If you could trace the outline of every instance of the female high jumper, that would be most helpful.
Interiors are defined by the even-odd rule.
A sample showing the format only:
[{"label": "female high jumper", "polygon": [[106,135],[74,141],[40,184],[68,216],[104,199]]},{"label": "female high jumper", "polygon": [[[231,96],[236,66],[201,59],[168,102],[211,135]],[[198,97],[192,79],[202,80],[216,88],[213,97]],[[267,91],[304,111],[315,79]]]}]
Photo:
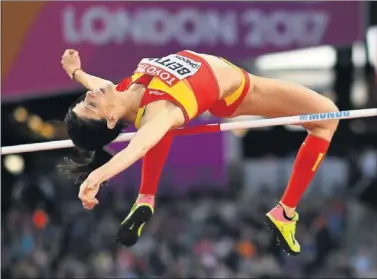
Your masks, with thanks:
[{"label": "female high jumper", "polygon": [[[61,63],[64,69],[71,78],[90,90],[70,107],[65,119],[69,136],[77,148],[93,152],[85,163],[70,159],[62,168],[67,171],[81,183],[79,196],[85,209],[92,209],[98,202],[96,195],[104,182],[125,170],[143,157],[142,180],[138,197],[129,214],[121,224],[117,239],[122,245],[131,246],[137,242],[143,227],[150,219],[154,212],[155,195],[160,177],[176,130],[206,111],[217,117],[228,118],[244,115],[257,115],[267,117],[279,117],[326,112],[337,112],[338,108],[331,100],[309,89],[294,83],[261,77],[251,74],[222,58],[186,50],[158,58],[145,58],[140,61],[131,77],[126,78],[116,85],[109,81],[89,74],[82,69],[79,53],[69,48],[63,54]],[[299,149],[287,187],[279,203],[266,214],[266,223],[275,231],[281,247],[294,256],[300,253],[300,245],[295,236],[298,217],[296,207],[315,174],[328,149],[338,125],[337,119],[301,124],[309,133]],[[126,123],[133,123],[138,130],[127,147],[114,156],[103,156],[103,147],[110,143],[120,134]]]}]

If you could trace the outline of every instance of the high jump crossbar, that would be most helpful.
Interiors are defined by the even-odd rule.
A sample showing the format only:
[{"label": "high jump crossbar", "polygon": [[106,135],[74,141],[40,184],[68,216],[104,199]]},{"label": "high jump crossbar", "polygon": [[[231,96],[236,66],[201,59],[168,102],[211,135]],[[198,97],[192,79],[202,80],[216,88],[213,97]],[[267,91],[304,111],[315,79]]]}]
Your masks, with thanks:
[{"label": "high jump crossbar", "polygon": [[[322,121],[334,119],[346,119],[361,118],[377,116],[377,108],[373,108],[369,109],[365,109],[334,112],[321,113],[301,115],[284,117],[253,120],[241,121],[237,122],[219,123],[180,128],[172,132],[179,136],[184,135],[189,135],[233,130],[242,129],[247,129],[264,127],[286,125],[296,125],[316,121]],[[59,141],[55,141],[18,145],[5,147],[1,147],[1,154],[4,155],[40,151],[75,147],[71,140],[61,140]],[[125,142],[131,140],[135,133],[124,133],[112,142]]]}]

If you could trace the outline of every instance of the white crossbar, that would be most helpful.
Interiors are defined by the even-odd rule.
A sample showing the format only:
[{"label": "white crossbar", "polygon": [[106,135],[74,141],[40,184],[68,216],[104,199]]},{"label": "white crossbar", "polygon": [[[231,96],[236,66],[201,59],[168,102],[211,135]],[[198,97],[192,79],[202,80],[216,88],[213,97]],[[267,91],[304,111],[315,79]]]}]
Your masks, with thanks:
[{"label": "white crossbar", "polygon": [[[272,126],[287,125],[296,125],[316,121],[323,121],[333,119],[343,119],[360,118],[377,116],[377,108],[370,109],[366,109],[334,112],[322,113],[303,115],[284,117],[265,119],[252,120],[235,122],[216,124],[210,124],[197,127],[197,133],[201,133],[221,131],[227,131],[241,129],[247,129]],[[57,149],[75,147],[71,140],[62,140],[60,141],[54,141],[38,143],[18,145],[5,147],[1,147],[1,155],[22,153]],[[112,142],[125,142],[131,140],[135,133],[124,133]],[[186,128],[182,128],[180,134],[184,136]],[[205,129],[211,127],[211,129]]]}]

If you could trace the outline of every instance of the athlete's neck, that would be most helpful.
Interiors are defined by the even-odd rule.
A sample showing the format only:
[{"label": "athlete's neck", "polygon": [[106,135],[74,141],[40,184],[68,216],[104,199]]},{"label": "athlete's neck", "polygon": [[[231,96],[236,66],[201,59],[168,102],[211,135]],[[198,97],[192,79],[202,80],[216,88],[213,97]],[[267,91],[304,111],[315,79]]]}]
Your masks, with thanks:
[{"label": "athlete's neck", "polygon": [[145,90],[144,86],[137,84],[135,84],[130,86],[130,88],[125,91],[121,92],[119,92],[120,103],[119,103],[122,108],[122,119],[130,123],[134,123],[135,122],[139,107]]}]

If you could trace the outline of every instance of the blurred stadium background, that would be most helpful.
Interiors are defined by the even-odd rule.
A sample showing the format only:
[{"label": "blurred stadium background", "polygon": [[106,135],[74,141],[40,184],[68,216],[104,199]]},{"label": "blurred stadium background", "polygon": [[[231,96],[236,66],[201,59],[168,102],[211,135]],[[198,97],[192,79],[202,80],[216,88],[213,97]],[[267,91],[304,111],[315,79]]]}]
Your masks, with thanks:
[{"label": "blurred stadium background", "polygon": [[[137,245],[129,250],[115,244],[115,235],[119,225],[136,197],[140,179],[140,164],[120,175],[101,193],[101,204],[92,212],[83,210],[77,198],[77,187],[56,171],[57,162],[73,150],[61,150],[2,156],[1,179],[2,198],[1,262],[3,278],[137,278],[160,277],[195,278],[323,278],[377,278],[377,118],[342,121],[326,159],[299,208],[301,220],[297,235],[304,248],[300,257],[289,257],[279,252],[271,240],[271,233],[263,228],[261,218],[278,200],[286,184],[295,154],[305,135],[303,130],[288,126],[220,134],[192,136],[176,140],[160,185],[156,214]],[[377,63],[377,2],[362,1],[358,2],[205,2],[57,2],[2,2],[1,51],[2,65],[1,146],[66,139],[65,127],[61,122],[70,103],[84,92],[83,88],[71,81],[60,67],[60,58],[66,47],[79,50],[84,68],[87,72],[117,81],[130,74],[140,58],[158,56],[185,49],[220,55],[258,75],[296,81],[332,98],[342,110],[377,107],[377,90],[375,70]],[[197,122],[205,123],[219,120],[204,114]],[[110,146],[116,152],[125,144]]]}]

